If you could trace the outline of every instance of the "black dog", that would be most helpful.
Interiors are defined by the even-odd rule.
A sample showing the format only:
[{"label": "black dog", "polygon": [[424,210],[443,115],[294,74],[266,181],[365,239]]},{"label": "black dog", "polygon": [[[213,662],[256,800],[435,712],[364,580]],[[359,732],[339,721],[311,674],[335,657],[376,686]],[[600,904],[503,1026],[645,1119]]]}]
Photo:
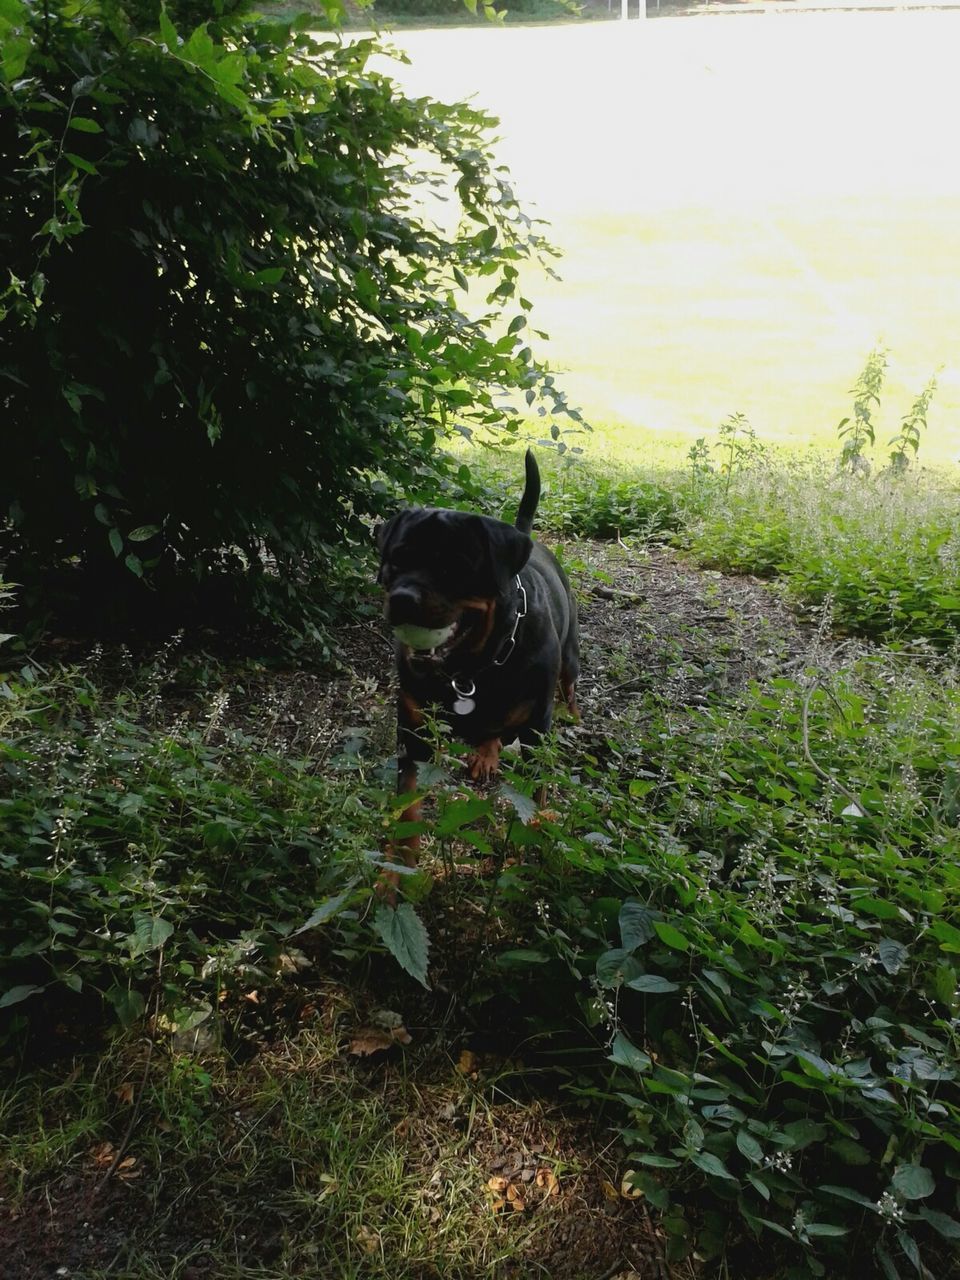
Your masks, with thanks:
[{"label": "black dog", "polygon": [[[515,526],[484,516],[434,508],[403,510],[378,531],[381,566],[378,579],[386,591],[385,616],[394,629],[400,690],[398,706],[399,790],[402,795],[415,789],[418,763],[430,759],[430,746],[420,735],[426,707],[436,706],[461,740],[475,748],[467,763],[474,780],[486,780],[498,771],[501,744],[517,739],[530,746],[550,729],[557,686],[573,716],[577,715],[575,688],[580,668],[576,603],[563,570],[552,553],[529,536],[540,495],[539,469],[529,449],[525,459],[525,485]],[[404,843],[408,862],[416,861],[416,838]],[[415,804],[403,814],[406,821],[419,819]]]}]

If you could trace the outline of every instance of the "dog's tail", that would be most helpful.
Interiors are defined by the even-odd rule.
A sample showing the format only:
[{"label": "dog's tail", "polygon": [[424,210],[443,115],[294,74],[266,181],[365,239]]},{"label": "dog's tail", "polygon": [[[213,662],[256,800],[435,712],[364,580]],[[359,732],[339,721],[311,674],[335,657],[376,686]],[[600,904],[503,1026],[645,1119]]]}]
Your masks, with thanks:
[{"label": "dog's tail", "polygon": [[529,535],[532,531],[533,521],[539,503],[541,488],[539,469],[532,451],[528,448],[525,455],[525,484],[515,523],[516,528]]}]

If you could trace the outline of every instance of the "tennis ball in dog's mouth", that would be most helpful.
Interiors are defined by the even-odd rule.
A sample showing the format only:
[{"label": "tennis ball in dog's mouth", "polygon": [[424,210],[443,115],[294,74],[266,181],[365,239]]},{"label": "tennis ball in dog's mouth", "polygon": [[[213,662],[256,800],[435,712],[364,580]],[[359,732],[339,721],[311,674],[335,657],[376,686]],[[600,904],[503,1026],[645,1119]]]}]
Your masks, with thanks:
[{"label": "tennis ball in dog's mouth", "polygon": [[415,650],[432,650],[446,642],[452,635],[455,629],[454,623],[442,628],[431,629],[410,624],[404,624],[394,628],[394,634],[401,643]]}]

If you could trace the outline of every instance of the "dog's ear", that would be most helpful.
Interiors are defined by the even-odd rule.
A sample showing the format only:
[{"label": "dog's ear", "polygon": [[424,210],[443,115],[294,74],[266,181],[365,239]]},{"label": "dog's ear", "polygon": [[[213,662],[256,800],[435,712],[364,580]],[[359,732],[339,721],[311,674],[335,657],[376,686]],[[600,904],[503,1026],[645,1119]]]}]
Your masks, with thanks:
[{"label": "dog's ear", "polygon": [[490,547],[491,558],[496,572],[511,578],[515,577],[526,564],[532,552],[533,540],[528,534],[512,526],[497,521],[491,530]]}]

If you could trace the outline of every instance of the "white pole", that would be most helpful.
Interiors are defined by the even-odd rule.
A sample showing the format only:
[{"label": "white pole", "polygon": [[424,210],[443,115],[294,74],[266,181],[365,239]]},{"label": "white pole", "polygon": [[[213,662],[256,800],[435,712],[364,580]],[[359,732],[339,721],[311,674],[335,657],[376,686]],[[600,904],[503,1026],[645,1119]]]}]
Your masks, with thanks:
[{"label": "white pole", "polygon": [[629,14],[629,0],[621,0],[621,20],[624,21],[628,20]]}]

